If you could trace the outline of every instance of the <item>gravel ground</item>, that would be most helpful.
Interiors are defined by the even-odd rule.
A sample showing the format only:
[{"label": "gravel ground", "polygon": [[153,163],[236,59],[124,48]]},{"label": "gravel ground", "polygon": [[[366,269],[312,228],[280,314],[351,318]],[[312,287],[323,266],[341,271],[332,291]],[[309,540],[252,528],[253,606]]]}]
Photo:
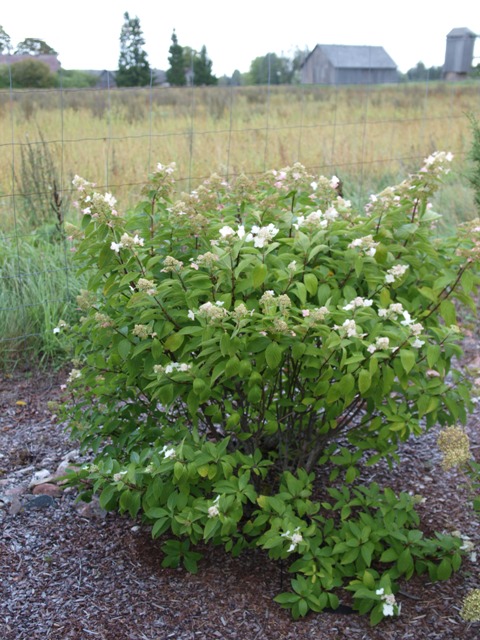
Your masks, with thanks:
[{"label": "gravel ground", "polygon": [[[161,567],[160,541],[151,539],[149,528],[117,514],[103,512],[96,503],[77,503],[75,489],[52,487],[49,491],[30,486],[33,474],[43,469],[54,471],[69,460],[82,461],[63,428],[47,408],[47,402],[57,398],[64,374],[40,372],[20,372],[0,379],[0,640],[84,640],[89,639],[116,640],[212,640],[216,639],[233,640],[336,640],[474,640],[480,637],[480,623],[466,624],[459,616],[462,599],[473,588],[480,588],[479,566],[466,559],[459,572],[446,582],[430,583],[426,577],[415,578],[402,585],[397,599],[402,605],[401,616],[371,628],[365,616],[326,612],[295,621],[271,599],[288,584],[288,578],[261,550],[252,550],[233,560],[219,548],[206,549],[197,575]],[[425,530],[461,531],[478,546],[480,539],[478,521],[473,515],[457,471],[445,473],[439,468],[440,456],[436,447],[436,434],[433,430],[421,442],[409,441],[401,447],[402,465],[391,470],[383,463],[369,469],[363,478],[422,495],[427,499],[420,507]],[[480,446],[480,410],[479,406],[467,425],[476,459]],[[471,338],[467,345],[465,364],[480,368],[480,345]]]}]

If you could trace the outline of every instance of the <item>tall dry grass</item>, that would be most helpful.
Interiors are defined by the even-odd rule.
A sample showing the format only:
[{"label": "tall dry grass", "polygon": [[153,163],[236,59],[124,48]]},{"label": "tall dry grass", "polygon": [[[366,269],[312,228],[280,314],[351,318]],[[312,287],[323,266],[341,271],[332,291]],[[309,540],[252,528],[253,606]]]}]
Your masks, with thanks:
[{"label": "tall dry grass", "polygon": [[18,177],[22,159],[21,146],[46,143],[54,159],[61,182],[60,191],[70,191],[72,176],[77,173],[113,191],[123,206],[132,202],[147,173],[159,162],[177,162],[179,187],[185,189],[195,186],[203,178],[214,172],[229,176],[241,173],[256,173],[300,161],[314,172],[339,175],[349,183],[370,188],[370,182],[393,181],[416,168],[426,155],[437,149],[449,149],[460,159],[467,154],[470,143],[468,113],[478,114],[480,109],[479,83],[439,84],[404,84],[385,86],[332,87],[318,86],[177,88],[50,90],[0,91],[0,224],[7,226],[18,213],[11,195],[19,192]]}]

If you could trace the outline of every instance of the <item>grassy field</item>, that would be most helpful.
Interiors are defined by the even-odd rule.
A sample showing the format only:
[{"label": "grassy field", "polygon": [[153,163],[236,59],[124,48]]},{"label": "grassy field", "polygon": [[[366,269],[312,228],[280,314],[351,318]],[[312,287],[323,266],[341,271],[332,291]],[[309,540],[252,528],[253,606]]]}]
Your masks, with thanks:
[{"label": "grassy field", "polygon": [[[9,196],[22,190],[19,178],[23,165],[28,164],[26,149],[50,154],[56,173],[56,187],[61,194],[69,192],[73,175],[77,173],[112,190],[124,205],[132,201],[146,175],[158,163],[177,162],[180,189],[192,188],[203,178],[214,172],[229,176],[244,172],[255,173],[300,161],[315,172],[340,175],[344,181],[367,192],[377,184],[395,181],[419,166],[425,156],[437,149],[451,150],[460,160],[466,153],[470,144],[469,125],[466,113],[480,113],[480,95],[478,83],[450,84],[440,82],[427,86],[420,84],[349,87],[305,86],[210,88],[158,88],[110,90],[65,90],[0,92],[0,195],[3,202],[2,226],[7,225],[12,203]],[[52,184],[38,185],[39,189],[52,190]]]},{"label": "grassy field", "polygon": [[55,357],[62,345],[52,336],[52,328],[60,318],[67,320],[78,283],[72,278],[69,255],[58,241],[57,226],[66,218],[75,219],[71,205],[71,181],[75,173],[113,192],[122,208],[132,204],[146,176],[158,163],[177,162],[178,191],[194,188],[214,171],[229,178],[241,173],[254,174],[300,161],[314,173],[340,176],[344,184],[344,195],[359,205],[373,192],[403,179],[409,171],[417,170],[425,157],[435,150],[451,150],[456,157],[453,170],[435,205],[445,216],[444,233],[460,221],[476,215],[472,190],[466,177],[472,136],[468,114],[480,115],[480,88],[478,82],[450,84],[439,82],[428,85],[408,84],[389,86],[330,87],[309,86],[98,90],[0,91],[0,296],[1,356],[5,361],[29,353],[48,358]]}]

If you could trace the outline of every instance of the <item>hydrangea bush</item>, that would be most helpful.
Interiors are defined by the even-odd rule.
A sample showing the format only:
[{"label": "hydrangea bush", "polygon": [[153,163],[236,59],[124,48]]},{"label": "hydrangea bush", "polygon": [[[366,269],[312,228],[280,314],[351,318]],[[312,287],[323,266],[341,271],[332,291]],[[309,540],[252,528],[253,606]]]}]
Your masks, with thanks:
[{"label": "hydrangea bush", "polygon": [[394,458],[399,443],[434,426],[465,422],[470,402],[468,385],[451,363],[461,352],[456,302],[475,308],[471,294],[478,283],[479,221],[460,228],[455,238],[436,238],[433,228],[438,218],[429,203],[453,157],[441,151],[427,158],[419,173],[371,198],[363,211],[356,211],[338,192],[338,179],[312,176],[299,164],[252,179],[243,176],[230,183],[214,175],[192,192],[174,200],[174,165],[157,165],[136,207],[124,215],[117,210],[114,195],[97,193],[93,184],[75,177],[82,228],[70,230],[81,270],[89,274],[88,287],[77,299],[83,317],[71,334],[76,336],[74,367],[68,380],[72,397],[67,408],[73,436],[95,453],[95,460],[76,473],[74,480],[85,487],[84,498],[99,492],[101,504],[151,523],[154,537],[169,532],[175,537],[164,544],[165,566],[183,565],[195,572],[199,555],[194,546],[207,540],[237,554],[246,546],[261,546],[273,559],[291,559],[292,591],[277,597],[296,617],[337,605],[341,588],[352,591],[353,607],[370,615],[373,623],[400,612],[394,596],[399,578],[428,571],[431,579],[445,579],[461,564],[459,538],[439,535],[425,539],[415,509],[415,498],[373,486],[346,487],[357,479],[359,459],[371,464],[383,457]]}]

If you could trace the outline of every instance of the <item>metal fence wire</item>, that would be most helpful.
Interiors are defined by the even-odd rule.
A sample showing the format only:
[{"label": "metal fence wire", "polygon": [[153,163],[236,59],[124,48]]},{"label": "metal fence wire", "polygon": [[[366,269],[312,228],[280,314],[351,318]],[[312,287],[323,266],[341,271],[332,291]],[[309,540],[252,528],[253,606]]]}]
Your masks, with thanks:
[{"label": "metal fence wire", "polygon": [[[179,88],[151,86],[132,89],[107,88],[30,90],[0,89],[0,353],[27,352],[47,322],[74,298],[76,285],[71,278],[71,254],[63,232],[64,222],[78,215],[72,206],[72,178],[76,174],[96,183],[99,190],[112,191],[122,208],[133,204],[148,173],[159,163],[177,162],[177,191],[189,191],[215,172],[230,181],[240,174],[256,175],[300,162],[313,174],[338,175],[342,180],[346,197],[366,199],[371,192],[404,178],[408,172],[419,168],[425,156],[436,150],[451,150],[462,167],[468,155],[471,136],[468,115],[480,113],[480,82],[472,80],[460,83],[401,83],[393,85],[328,86],[322,85],[189,87]],[[44,281],[37,297],[26,291],[23,283],[29,280]],[[32,257],[42,242],[55,247],[40,262]],[[36,314],[42,317],[42,322],[21,323],[22,318]]]}]

